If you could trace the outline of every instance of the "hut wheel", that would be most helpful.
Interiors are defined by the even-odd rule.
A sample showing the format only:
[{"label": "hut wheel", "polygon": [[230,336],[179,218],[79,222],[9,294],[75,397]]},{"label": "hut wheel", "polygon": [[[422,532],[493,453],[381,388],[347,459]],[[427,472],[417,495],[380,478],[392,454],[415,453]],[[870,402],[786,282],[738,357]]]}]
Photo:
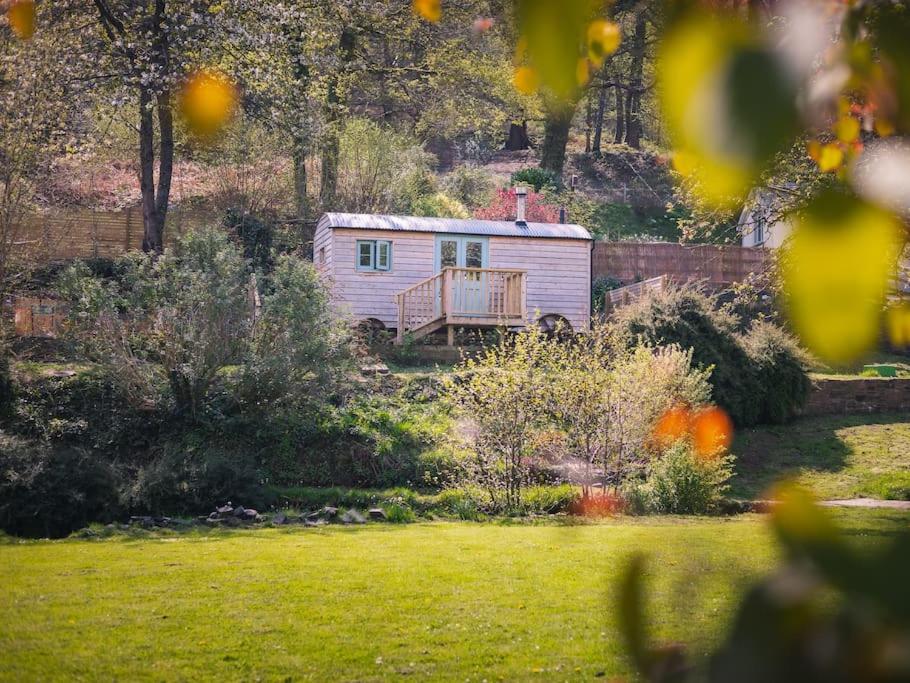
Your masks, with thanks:
[{"label": "hut wheel", "polygon": [[562,339],[570,337],[573,332],[572,328],[567,319],[560,315],[556,314],[548,314],[541,317],[538,321],[538,327],[545,335]]}]

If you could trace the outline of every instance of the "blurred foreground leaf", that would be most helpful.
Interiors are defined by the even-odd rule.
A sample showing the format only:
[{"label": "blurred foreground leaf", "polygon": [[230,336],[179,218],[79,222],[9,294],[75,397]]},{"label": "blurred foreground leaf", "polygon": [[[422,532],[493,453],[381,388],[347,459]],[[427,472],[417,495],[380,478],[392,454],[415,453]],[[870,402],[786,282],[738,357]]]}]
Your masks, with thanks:
[{"label": "blurred foreground leaf", "polygon": [[758,34],[747,24],[735,19],[696,11],[685,15],[671,26],[662,43],[658,57],[658,73],[662,109],[677,151],[676,170],[686,176],[697,175],[702,200],[710,205],[727,206],[740,202],[775,154],[790,144],[799,124],[795,104],[796,88],[781,59],[761,42]]},{"label": "blurred foreground leaf", "polygon": [[574,98],[579,88],[579,58],[583,56],[580,46],[585,46],[585,54],[590,50],[596,53],[595,64],[601,61],[615,40],[606,22],[597,23],[601,30],[594,30],[595,45],[589,45],[587,40],[589,23],[595,18],[599,3],[588,0],[563,0],[556,2],[549,0],[517,0],[517,15],[519,31],[522,38],[519,50],[528,61],[538,78],[540,83],[560,99],[567,101]]},{"label": "blurred foreground leaf", "polygon": [[816,506],[808,494],[792,486],[780,487],[771,523],[785,550],[781,568],[748,590],[724,639],[708,659],[704,670],[685,665],[680,647],[649,649],[642,607],[644,593],[642,585],[643,559],[637,556],[631,563],[621,585],[619,615],[630,656],[645,681],[664,682],[695,679],[726,683],[885,682],[910,680],[910,582],[910,530],[899,535],[878,552],[861,552],[851,546],[822,509]]},{"label": "blurred foreground leaf", "polygon": [[791,322],[803,342],[810,350],[828,363],[842,365],[855,361],[876,343],[880,331],[886,298],[903,242],[903,225],[892,214],[852,197],[829,191],[817,197],[803,210],[792,217],[793,233],[785,247],[783,273]]}]

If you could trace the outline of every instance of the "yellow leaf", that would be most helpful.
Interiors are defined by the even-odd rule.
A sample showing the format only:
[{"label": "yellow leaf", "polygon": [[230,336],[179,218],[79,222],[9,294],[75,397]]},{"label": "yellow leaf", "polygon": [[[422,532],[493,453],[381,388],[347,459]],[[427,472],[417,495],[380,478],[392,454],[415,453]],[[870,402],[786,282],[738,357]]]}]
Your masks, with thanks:
[{"label": "yellow leaf", "polygon": [[818,196],[806,209],[792,217],[793,231],[784,249],[783,274],[788,313],[794,329],[807,348],[823,360],[834,365],[844,365],[856,361],[878,341],[884,306],[902,246],[903,232],[901,222],[887,211],[844,195],[830,192]]},{"label": "yellow leaf", "polygon": [[7,11],[7,16],[10,26],[17,37],[23,40],[28,40],[34,35],[36,26],[36,9],[34,0],[12,0]]},{"label": "yellow leaf", "polygon": [[185,84],[180,94],[180,110],[190,131],[201,138],[209,138],[221,131],[234,115],[238,98],[236,87],[227,77],[219,73],[207,70],[200,70],[193,74]]},{"label": "yellow leaf", "polygon": [[590,24],[587,31],[587,37],[588,55],[591,61],[596,67],[600,67],[608,56],[613,54],[619,47],[621,40],[621,34],[620,27],[615,22],[599,19]]},{"label": "yellow leaf", "polygon": [[815,504],[813,497],[802,489],[792,484],[784,484],[777,487],[771,497],[779,504],[773,508],[772,519],[773,526],[785,540],[794,541],[799,543],[825,541],[836,538],[837,530],[825,512]]},{"label": "yellow leaf", "polygon": [[888,310],[886,316],[888,336],[891,345],[898,349],[905,349],[910,346],[910,303],[905,302],[892,305]]},{"label": "yellow leaf", "polygon": [[588,82],[590,78],[590,61],[586,58],[583,57],[578,60],[576,68],[576,80],[579,86],[580,87],[584,87]]},{"label": "yellow leaf", "polygon": [[413,0],[412,6],[413,12],[428,21],[435,23],[439,21],[442,15],[441,0]]},{"label": "yellow leaf", "polygon": [[840,168],[844,160],[844,153],[841,147],[835,143],[830,143],[822,146],[818,153],[817,164],[820,170],[825,173],[835,171]]},{"label": "yellow leaf", "polygon": [[537,73],[533,68],[526,66],[522,66],[515,69],[513,79],[513,83],[516,89],[521,93],[527,95],[531,95],[535,93],[539,86],[539,81]]},{"label": "yellow leaf", "polygon": [[848,115],[839,118],[835,125],[835,133],[838,139],[844,143],[850,143],[854,141],[859,137],[860,131],[860,121],[853,117]]},{"label": "yellow leaf", "polygon": [[[747,24],[723,14],[694,11],[675,22],[667,32],[659,50],[657,63],[660,103],[675,148],[687,152],[686,166],[698,180],[696,189],[702,201],[714,206],[727,208],[739,204],[773,156],[791,142],[796,123],[795,94],[778,59]],[[759,90],[763,103],[759,108],[755,103]]]},{"label": "yellow leaf", "polygon": [[881,137],[889,137],[895,133],[895,128],[894,124],[885,118],[877,117],[874,123],[874,131]]}]

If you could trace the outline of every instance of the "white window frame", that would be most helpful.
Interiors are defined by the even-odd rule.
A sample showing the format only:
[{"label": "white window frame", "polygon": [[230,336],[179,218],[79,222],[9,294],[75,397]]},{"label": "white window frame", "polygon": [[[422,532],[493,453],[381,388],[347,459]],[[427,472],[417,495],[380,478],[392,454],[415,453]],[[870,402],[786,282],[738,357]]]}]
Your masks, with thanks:
[{"label": "white window frame", "polygon": [[[387,272],[392,271],[393,249],[391,240],[357,240],[355,247],[355,266],[357,271],[364,272]],[[370,261],[368,266],[361,263],[361,249],[362,245],[369,245],[370,249]],[[380,258],[384,247],[386,251],[385,263],[380,263]]]}]

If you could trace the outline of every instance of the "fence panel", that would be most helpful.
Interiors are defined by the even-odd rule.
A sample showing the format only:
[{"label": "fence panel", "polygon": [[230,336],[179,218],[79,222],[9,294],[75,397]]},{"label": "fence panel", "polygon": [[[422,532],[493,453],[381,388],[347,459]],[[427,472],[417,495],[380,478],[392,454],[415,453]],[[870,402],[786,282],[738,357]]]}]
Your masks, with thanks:
[{"label": "fence panel", "polygon": [[645,242],[596,242],[592,262],[594,277],[612,277],[626,283],[649,279],[665,275],[673,282],[682,283],[692,280],[704,280],[712,287],[722,287],[745,279],[749,274],[762,272],[769,265],[772,254],[766,250],[732,245],[684,245],[673,243]]}]

